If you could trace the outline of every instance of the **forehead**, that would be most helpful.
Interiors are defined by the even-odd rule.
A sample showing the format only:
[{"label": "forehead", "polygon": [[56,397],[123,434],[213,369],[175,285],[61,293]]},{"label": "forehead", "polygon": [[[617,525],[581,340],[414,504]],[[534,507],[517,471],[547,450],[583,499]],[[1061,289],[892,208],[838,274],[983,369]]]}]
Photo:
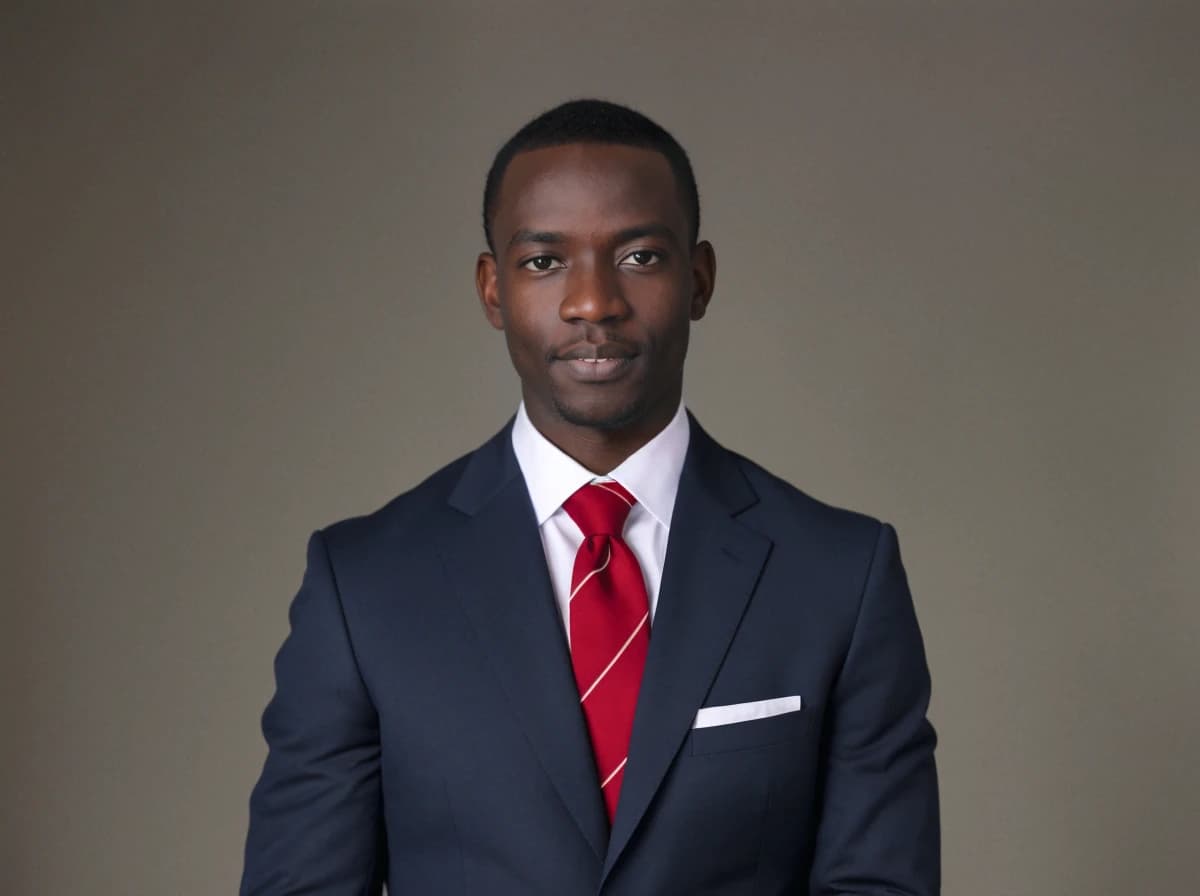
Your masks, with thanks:
[{"label": "forehead", "polygon": [[517,154],[511,161],[501,183],[493,227],[498,237],[523,228],[565,232],[614,230],[651,223],[663,224],[683,237],[687,229],[685,213],[676,178],[665,156],[652,149],[620,145],[578,143],[527,151]]}]

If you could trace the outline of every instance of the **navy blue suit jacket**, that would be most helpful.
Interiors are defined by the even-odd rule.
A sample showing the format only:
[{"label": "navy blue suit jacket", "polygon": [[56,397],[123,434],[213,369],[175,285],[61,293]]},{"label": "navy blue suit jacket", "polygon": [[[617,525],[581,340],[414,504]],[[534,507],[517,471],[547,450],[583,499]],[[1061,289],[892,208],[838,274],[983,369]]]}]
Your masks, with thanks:
[{"label": "navy blue suit jacket", "polygon": [[[933,731],[926,717],[930,686],[924,651],[893,528],[868,517],[826,506],[715,443],[693,420],[690,446],[682,473],[618,811],[610,831],[534,514],[506,427],[492,440],[369,516],[346,520],[312,535],[304,580],[290,610],[291,631],[275,659],[277,689],[262,718],[269,753],[252,797],[241,893],[339,896],[428,894],[669,896],[699,894],[853,894],[925,896],[939,892],[939,821]],[[698,709],[798,694],[802,710],[751,721],[693,729]]]}]

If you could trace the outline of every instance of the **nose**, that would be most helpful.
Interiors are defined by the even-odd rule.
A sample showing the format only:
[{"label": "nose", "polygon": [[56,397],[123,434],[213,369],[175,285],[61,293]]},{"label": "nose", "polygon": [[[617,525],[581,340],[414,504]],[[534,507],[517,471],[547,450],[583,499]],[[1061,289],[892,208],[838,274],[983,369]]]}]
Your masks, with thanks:
[{"label": "nose", "polygon": [[560,318],[566,322],[581,320],[594,323],[623,318],[629,314],[630,308],[623,295],[616,272],[605,265],[577,264],[571,269],[567,284],[567,294],[560,305]]}]

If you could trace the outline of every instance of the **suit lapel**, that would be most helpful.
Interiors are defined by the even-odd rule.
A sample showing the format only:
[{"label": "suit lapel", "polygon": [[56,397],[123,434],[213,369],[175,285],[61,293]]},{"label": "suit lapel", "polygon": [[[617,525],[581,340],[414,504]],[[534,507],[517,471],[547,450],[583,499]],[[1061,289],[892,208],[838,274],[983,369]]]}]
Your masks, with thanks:
[{"label": "suit lapel", "polygon": [[443,539],[442,550],[448,571],[466,613],[516,716],[543,768],[598,858],[605,855],[608,825],[559,613],[551,589],[543,548],[527,489],[511,448],[510,426],[473,454],[449,502],[465,514]]},{"label": "suit lapel", "polygon": [[711,440],[692,417],[691,439],[674,509],[666,559],[617,812],[610,835],[604,869],[605,878],[626,847],[674,759],[715,676],[757,582],[772,542],[733,518],[757,499],[734,457]]}]

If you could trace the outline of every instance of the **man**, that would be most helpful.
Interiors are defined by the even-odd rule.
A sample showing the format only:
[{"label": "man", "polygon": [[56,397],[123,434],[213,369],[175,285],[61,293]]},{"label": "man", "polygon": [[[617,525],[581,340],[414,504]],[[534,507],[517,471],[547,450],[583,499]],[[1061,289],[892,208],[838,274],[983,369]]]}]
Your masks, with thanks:
[{"label": "man", "polygon": [[698,240],[699,204],[688,156],[669,134],[633,110],[597,101],[576,101],[549,111],[523,128],[498,152],[485,188],[484,223],[489,250],[477,260],[477,288],[487,320],[504,333],[524,398],[513,421],[491,440],[371,515],[339,523],[311,536],[304,581],[291,608],[291,632],[276,659],[277,690],[262,719],[270,754],[253,794],[242,893],[267,894],[390,894],[612,894],[862,894],[926,896],[939,890],[939,820],[926,661],[893,529],[870,518],[825,506],[715,443],[681,407],[681,389],[690,323],[703,317],[714,288],[713,247]]}]

